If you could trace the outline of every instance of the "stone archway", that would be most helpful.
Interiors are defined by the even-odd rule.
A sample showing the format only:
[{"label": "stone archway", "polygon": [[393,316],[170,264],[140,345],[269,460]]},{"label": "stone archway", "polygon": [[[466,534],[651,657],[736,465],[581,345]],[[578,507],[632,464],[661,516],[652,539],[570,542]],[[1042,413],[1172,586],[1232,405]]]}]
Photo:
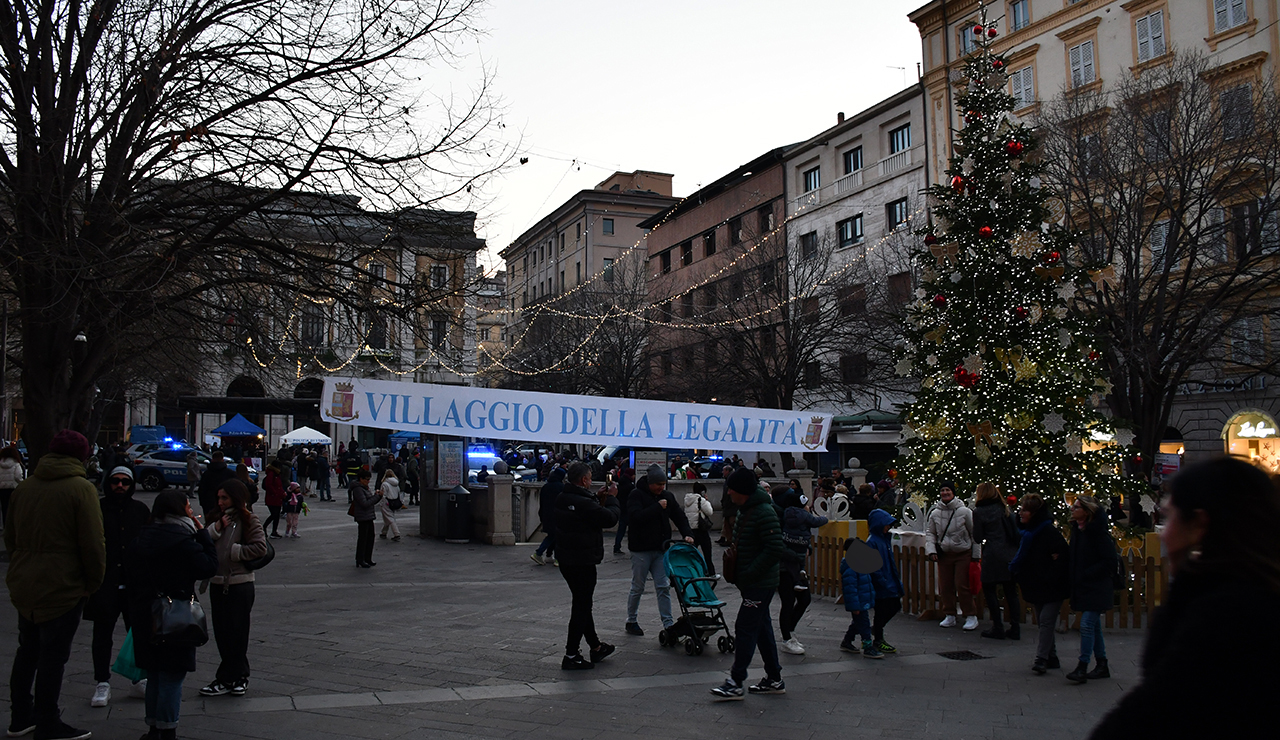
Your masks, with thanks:
[{"label": "stone archway", "polygon": [[319,412],[319,402],[322,395],[324,382],[321,378],[309,377],[299,382],[294,388],[293,395],[294,399],[314,399],[318,402],[314,407],[310,407],[305,411],[297,411],[294,415],[295,427],[306,426],[328,434],[330,431],[328,422],[323,421]]},{"label": "stone archway", "polygon": [[1247,460],[1272,473],[1280,472],[1280,427],[1272,415],[1260,409],[1254,408],[1247,408],[1236,412],[1228,419],[1221,432],[1225,454]]},{"label": "stone archway", "polygon": [[[229,384],[226,395],[230,397],[253,398],[261,398],[266,397],[265,388],[259,380],[248,376],[242,375],[237,377]],[[242,413],[250,421],[259,426],[264,426],[265,416],[260,413]]]}]

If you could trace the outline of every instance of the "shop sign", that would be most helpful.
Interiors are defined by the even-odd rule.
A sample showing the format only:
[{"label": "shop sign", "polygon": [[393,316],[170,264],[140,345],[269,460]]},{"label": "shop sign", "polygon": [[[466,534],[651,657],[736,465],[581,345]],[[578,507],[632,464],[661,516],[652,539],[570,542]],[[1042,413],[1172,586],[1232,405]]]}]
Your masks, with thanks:
[{"label": "shop sign", "polygon": [[1277,428],[1265,426],[1265,422],[1260,421],[1255,424],[1252,422],[1243,422],[1237,431],[1235,437],[1242,438],[1258,439],[1275,437],[1277,432]]}]

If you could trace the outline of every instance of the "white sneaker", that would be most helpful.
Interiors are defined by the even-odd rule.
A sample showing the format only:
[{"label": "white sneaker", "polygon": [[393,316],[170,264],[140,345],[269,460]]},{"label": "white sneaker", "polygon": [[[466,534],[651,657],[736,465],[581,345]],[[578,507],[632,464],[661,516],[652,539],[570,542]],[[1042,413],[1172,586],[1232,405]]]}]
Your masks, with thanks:
[{"label": "white sneaker", "polygon": [[147,684],[147,679],[143,679],[130,685],[130,695],[136,698],[145,699]]},{"label": "white sneaker", "polygon": [[967,631],[971,631],[975,630],[978,626],[979,622],[976,616],[968,616],[963,626],[963,630]]},{"label": "white sneaker", "polygon": [[939,627],[948,628],[956,626],[957,621],[954,615],[948,615],[939,623]]},{"label": "white sneaker", "polygon": [[796,655],[803,655],[805,652],[805,647],[794,637],[779,644],[778,649],[785,653]]},{"label": "white sneaker", "polygon": [[96,685],[94,693],[91,700],[91,707],[98,707],[96,708],[106,707],[109,703],[111,691],[109,682],[101,682]]}]

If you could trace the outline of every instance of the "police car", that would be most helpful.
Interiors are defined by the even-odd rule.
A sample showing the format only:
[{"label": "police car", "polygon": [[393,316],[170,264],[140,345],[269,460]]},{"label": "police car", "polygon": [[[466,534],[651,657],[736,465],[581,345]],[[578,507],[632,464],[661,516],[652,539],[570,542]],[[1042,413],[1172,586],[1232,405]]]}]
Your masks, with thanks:
[{"label": "police car", "polygon": [[[187,454],[193,450],[189,448],[166,448],[140,454],[134,462],[135,479],[140,487],[147,491],[158,491],[169,485],[184,487],[188,485],[186,467]],[[202,471],[211,463],[211,457],[203,451],[195,450]],[[258,471],[250,466],[249,471],[250,480],[258,481]]]}]

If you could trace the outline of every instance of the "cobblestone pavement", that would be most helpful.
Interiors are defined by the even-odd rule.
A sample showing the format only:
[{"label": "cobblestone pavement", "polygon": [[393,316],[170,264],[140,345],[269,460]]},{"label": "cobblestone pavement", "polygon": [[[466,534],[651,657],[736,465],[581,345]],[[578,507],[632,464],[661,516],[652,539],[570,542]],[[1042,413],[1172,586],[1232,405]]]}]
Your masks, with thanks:
[{"label": "cobblestone pavement", "polygon": [[[733,658],[711,650],[698,658],[657,645],[659,622],[651,585],[640,606],[645,638],[623,634],[630,565],[626,556],[605,555],[596,596],[595,618],[601,638],[618,646],[618,652],[593,671],[567,674],[560,669],[570,593],[554,567],[531,563],[532,546],[451,545],[417,537],[416,507],[400,512],[404,541],[377,540],[374,569],[354,568],[355,526],[347,516],[344,492],[337,489],[338,503],[312,503],[297,540],[275,540],[279,556],[259,574],[250,653],[252,677],[248,696],[201,698],[196,691],[213,677],[218,655],[212,642],[199,650],[199,669],[187,677],[179,737],[201,738],[587,738],[633,735],[700,738],[755,737],[1080,738],[1137,678],[1143,632],[1111,629],[1105,633],[1114,679],[1074,686],[1062,677],[1072,665],[1078,634],[1058,636],[1064,669],[1039,678],[1031,673],[1033,639],[1000,642],[899,615],[886,634],[900,652],[877,662],[837,650],[849,616],[829,598],[815,598],[796,635],[809,649],[805,656],[782,655],[786,696],[750,696],[743,702],[713,703],[707,689],[723,681]],[[92,710],[91,625],[82,622],[67,669],[62,702],[66,721],[93,731],[96,739],[136,738],[144,731],[142,701],[126,697],[127,681],[115,675],[111,707]],[[16,642],[17,617],[6,595],[0,618],[0,675],[7,676]],[[952,661],[937,654],[961,649],[980,653],[983,660]],[[722,583],[730,624],[737,609],[737,589]],[[750,672],[752,681],[764,674],[757,655]]]}]

